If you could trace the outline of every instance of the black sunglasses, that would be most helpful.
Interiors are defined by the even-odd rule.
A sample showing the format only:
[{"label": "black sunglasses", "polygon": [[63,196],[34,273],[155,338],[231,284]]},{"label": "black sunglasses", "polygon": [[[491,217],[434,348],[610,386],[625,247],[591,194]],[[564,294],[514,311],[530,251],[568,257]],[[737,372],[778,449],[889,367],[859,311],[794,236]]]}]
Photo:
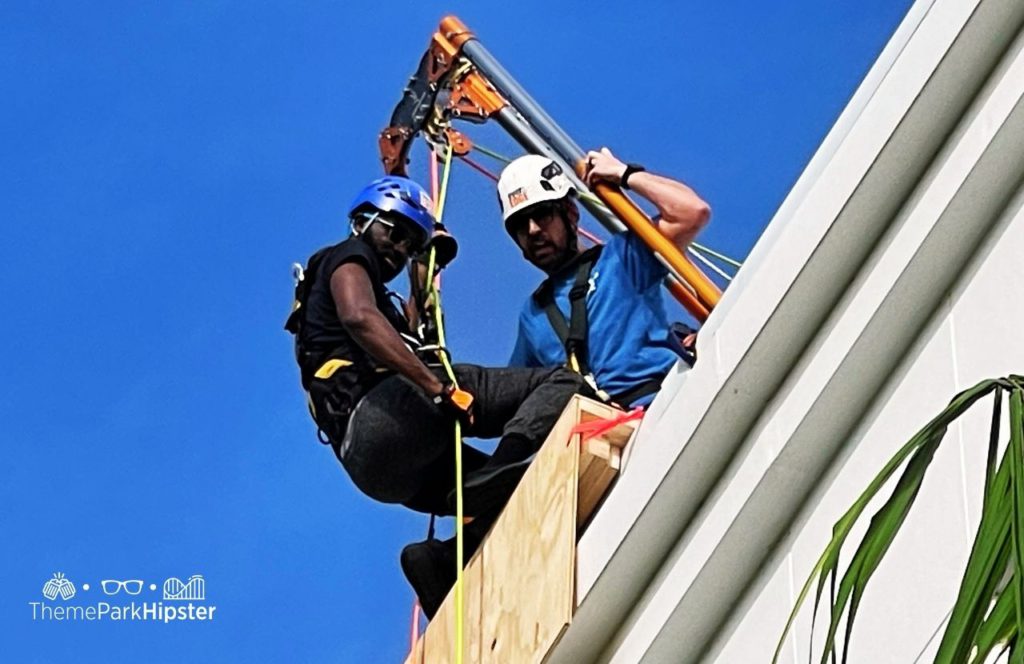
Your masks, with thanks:
[{"label": "black sunglasses", "polygon": [[543,201],[515,214],[506,222],[506,226],[509,232],[513,234],[518,234],[525,231],[529,221],[532,220],[539,222],[549,219],[562,210],[561,201]]},{"label": "black sunglasses", "polygon": [[426,234],[421,229],[413,227],[410,223],[402,221],[391,221],[384,218],[379,214],[372,220],[380,223],[388,229],[388,237],[391,242],[396,245],[405,244],[410,254],[418,254],[423,250],[427,242]]}]

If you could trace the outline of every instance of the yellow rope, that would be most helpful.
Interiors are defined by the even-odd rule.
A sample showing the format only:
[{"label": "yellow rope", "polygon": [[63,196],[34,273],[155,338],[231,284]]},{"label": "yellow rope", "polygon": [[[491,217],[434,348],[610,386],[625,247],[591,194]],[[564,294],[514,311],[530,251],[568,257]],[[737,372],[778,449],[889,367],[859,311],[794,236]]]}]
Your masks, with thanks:
[{"label": "yellow rope", "polygon": [[451,144],[449,144],[446,152],[441,185],[436,210],[436,220],[440,223],[443,215],[446,198],[449,179],[450,175],[453,150]]},{"label": "yellow rope", "polygon": [[[462,467],[462,440],[461,423],[456,419],[455,426],[455,439],[456,531],[456,553],[457,577],[455,586],[456,616],[456,664],[463,664],[464,621],[463,578],[464,535],[463,530],[464,510],[463,506]],[[435,320],[437,325],[438,343],[443,350],[447,348],[442,311],[440,291],[435,280],[436,258],[436,249],[432,247],[429,255],[427,275],[430,296],[433,300]],[[445,157],[444,167],[436,211],[436,219],[440,223],[442,219],[451,169],[452,155],[452,146],[449,144]],[[440,352],[439,356],[449,379],[457,389],[457,379],[446,352]]]}]

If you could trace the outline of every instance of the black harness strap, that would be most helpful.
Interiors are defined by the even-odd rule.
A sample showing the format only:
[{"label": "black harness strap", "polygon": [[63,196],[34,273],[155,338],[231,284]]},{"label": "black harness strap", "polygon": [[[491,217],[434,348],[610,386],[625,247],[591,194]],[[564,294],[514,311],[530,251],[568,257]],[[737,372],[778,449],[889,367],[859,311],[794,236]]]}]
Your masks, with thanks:
[{"label": "black harness strap", "polygon": [[565,346],[569,335],[569,328],[566,320],[559,309],[554,304],[553,298],[549,285],[546,281],[541,288],[547,288],[545,292],[537,291],[542,298],[546,298],[547,303],[542,305],[550,323],[561,343]]},{"label": "black harness strap", "polygon": [[[567,351],[567,357],[574,357],[582,374],[590,374],[588,347],[588,321],[586,307],[586,299],[589,289],[590,275],[597,257],[593,256],[583,261],[578,267],[574,284],[569,293],[570,311],[569,333],[564,343]],[[550,309],[558,311],[552,301]]]},{"label": "black harness strap", "polygon": [[657,392],[660,390],[662,383],[662,378],[652,378],[634,387],[619,393],[611,395],[611,401],[624,407],[627,407],[635,401],[641,398]]},{"label": "black harness strap", "polygon": [[[588,292],[591,272],[601,253],[603,246],[595,246],[580,254],[567,268],[575,264],[576,270],[574,283],[569,293],[570,309],[570,318],[568,322],[556,304],[550,279],[545,280],[534,294],[534,298],[543,309],[553,329],[565,348],[567,360],[571,367],[586,375],[590,374],[587,344],[588,332],[588,324],[586,308],[586,296]],[[572,367],[573,357],[577,366]]]},{"label": "black harness strap", "polygon": [[[588,382],[594,381],[590,367],[587,343],[588,335],[588,324],[586,303],[591,273],[604,247],[598,245],[583,252],[563,269],[568,270],[575,266],[575,280],[569,293],[570,317],[568,321],[555,303],[553,289],[550,279],[545,280],[533,295],[538,305],[542,307],[554,331],[564,346],[569,367],[588,378]],[[595,382],[591,385],[602,399],[626,406],[643,397],[655,393],[660,389],[662,381],[661,377],[653,378],[627,390],[610,396],[600,391]]]}]

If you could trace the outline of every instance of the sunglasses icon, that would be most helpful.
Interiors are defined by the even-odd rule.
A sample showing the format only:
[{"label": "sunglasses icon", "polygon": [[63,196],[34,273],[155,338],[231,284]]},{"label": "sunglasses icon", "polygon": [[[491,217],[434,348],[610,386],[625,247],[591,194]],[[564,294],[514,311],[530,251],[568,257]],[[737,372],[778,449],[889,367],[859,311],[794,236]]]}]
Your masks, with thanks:
[{"label": "sunglasses icon", "polygon": [[123,589],[126,594],[133,595],[137,595],[142,591],[144,581],[140,580],[115,580],[109,579],[101,581],[101,586],[104,593],[108,595],[115,595]]}]

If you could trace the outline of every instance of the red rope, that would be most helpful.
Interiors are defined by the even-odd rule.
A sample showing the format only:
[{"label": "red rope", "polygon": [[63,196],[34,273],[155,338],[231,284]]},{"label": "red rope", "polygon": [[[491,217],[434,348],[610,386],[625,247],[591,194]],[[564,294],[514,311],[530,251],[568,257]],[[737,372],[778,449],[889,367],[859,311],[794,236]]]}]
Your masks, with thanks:
[{"label": "red rope", "polygon": [[458,157],[464,162],[493,181],[497,182],[499,178],[490,171],[467,156],[461,155]]},{"label": "red rope", "polygon": [[421,611],[419,601],[415,600],[414,602],[410,638],[410,652],[414,650],[419,637],[420,625],[420,615]]},{"label": "red rope", "polygon": [[597,236],[587,231],[581,227],[577,227],[578,234],[586,239],[596,245],[600,245],[604,244],[602,240]]},{"label": "red rope", "polygon": [[639,406],[630,411],[621,413],[611,418],[594,420],[578,424],[571,430],[570,440],[571,442],[571,435],[578,433],[582,435],[581,442],[585,442],[591,438],[599,436],[610,431],[620,424],[634,420],[642,419],[644,412],[644,406]]},{"label": "red rope", "polygon": [[[436,209],[438,203],[439,175],[439,162],[436,151],[432,148],[429,151],[429,173],[431,189],[431,196]],[[414,599],[412,611],[410,633],[410,652],[414,652],[420,633],[420,618],[422,611],[418,599]]]},{"label": "red rope", "polygon": [[436,209],[438,202],[438,160],[437,155],[433,148],[429,149],[430,159],[430,173],[431,195],[433,201]]}]

